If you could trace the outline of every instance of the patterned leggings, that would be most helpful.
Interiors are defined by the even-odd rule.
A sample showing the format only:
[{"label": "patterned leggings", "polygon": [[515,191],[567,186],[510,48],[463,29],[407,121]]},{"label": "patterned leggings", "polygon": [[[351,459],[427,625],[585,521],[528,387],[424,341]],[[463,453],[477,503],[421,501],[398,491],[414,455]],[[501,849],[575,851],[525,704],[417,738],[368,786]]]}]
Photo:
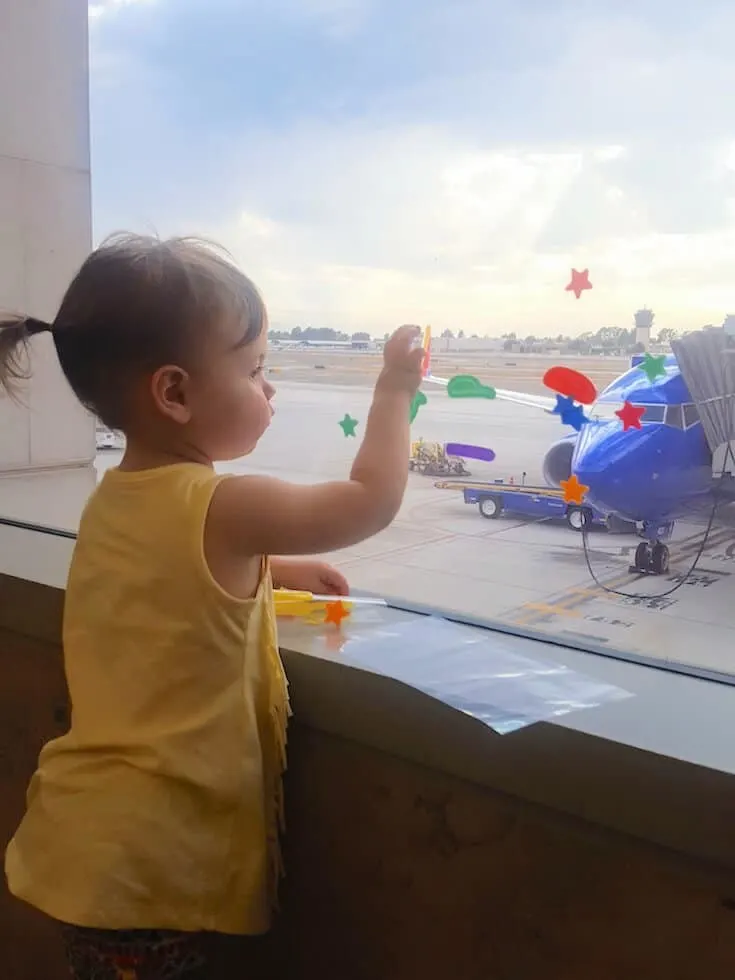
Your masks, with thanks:
[{"label": "patterned leggings", "polygon": [[63,935],[71,977],[75,980],[180,980],[203,980],[206,976],[206,962],[201,934],[165,930],[105,930],[63,925]]}]

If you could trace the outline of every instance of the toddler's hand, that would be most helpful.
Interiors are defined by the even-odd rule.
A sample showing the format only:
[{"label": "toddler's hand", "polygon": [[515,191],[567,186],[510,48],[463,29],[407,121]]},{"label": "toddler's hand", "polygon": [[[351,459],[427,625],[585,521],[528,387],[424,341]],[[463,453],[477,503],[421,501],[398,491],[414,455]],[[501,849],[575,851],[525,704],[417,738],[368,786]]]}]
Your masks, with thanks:
[{"label": "toddler's hand", "polygon": [[414,345],[421,333],[420,326],[405,325],[398,328],[386,343],[384,350],[384,366],[376,387],[406,392],[412,398],[421,385],[421,367],[424,355],[423,349]]},{"label": "toddler's hand", "polygon": [[325,562],[310,559],[304,560],[295,559],[273,558],[271,562],[275,579],[279,587],[300,591],[341,596],[349,595],[349,585],[346,579],[337,569]]},{"label": "toddler's hand", "polygon": [[310,591],[318,593],[340,596],[348,596],[350,592],[349,584],[345,576],[334,567],[327,563],[315,562],[310,567],[310,574],[314,576],[314,582]]}]

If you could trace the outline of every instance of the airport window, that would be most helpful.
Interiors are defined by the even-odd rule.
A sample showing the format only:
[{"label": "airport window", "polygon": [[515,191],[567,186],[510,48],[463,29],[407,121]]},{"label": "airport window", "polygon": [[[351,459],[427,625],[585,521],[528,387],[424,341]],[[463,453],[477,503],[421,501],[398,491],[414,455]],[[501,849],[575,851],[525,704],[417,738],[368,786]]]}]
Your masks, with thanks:
[{"label": "airport window", "polygon": [[[94,211],[75,183],[57,201],[52,249],[32,207],[19,223],[39,240],[8,233],[0,244],[3,269],[38,268],[0,280],[0,307],[41,309],[75,272],[94,226],[96,242],[118,229],[218,240],[259,287],[268,309],[267,376],[276,388],[273,423],[251,456],[216,464],[222,472],[267,473],[299,483],[347,478],[364,430],[387,336],[403,321],[419,323],[431,350],[406,456],[407,491],[395,522],[369,541],[330,555],[355,590],[400,603],[490,621],[594,649],[679,661],[735,673],[726,582],[735,581],[735,531],[727,503],[713,508],[711,426],[697,423],[722,392],[708,390],[722,365],[709,347],[678,361],[677,345],[730,332],[734,319],[715,305],[732,290],[722,242],[735,246],[735,233],[706,219],[729,211],[727,183],[714,178],[725,146],[734,160],[730,104],[707,98],[708,113],[680,113],[703,84],[699,64],[713,56],[724,79],[735,67],[712,9],[700,34],[688,32],[676,18],[653,21],[642,4],[622,22],[614,4],[586,5],[559,31],[555,4],[510,5],[498,25],[496,5],[435,0],[391,5],[366,2],[289,4],[314,10],[279,21],[268,4],[162,0],[156,4],[95,1],[90,27]],[[0,471],[60,474],[48,506],[0,475],[0,515],[54,524],[68,520],[62,504],[89,454],[98,477],[122,459],[123,434],[83,419],[57,374],[50,383],[51,346],[27,409],[0,404]],[[277,73],[242,57],[242,37],[251,51],[278,52]],[[599,55],[589,43],[608,29],[620,38]],[[64,180],[78,180],[71,150],[58,163]],[[84,135],[87,117],[79,115],[59,132]],[[713,55],[703,38],[722,38],[722,49]],[[194,36],[208,39],[195,58],[190,46]],[[504,54],[489,59],[483,37]],[[80,175],[88,148],[79,135]],[[683,130],[694,153],[680,153]],[[642,39],[631,49],[626,29]],[[353,628],[371,618],[357,611]]]}]

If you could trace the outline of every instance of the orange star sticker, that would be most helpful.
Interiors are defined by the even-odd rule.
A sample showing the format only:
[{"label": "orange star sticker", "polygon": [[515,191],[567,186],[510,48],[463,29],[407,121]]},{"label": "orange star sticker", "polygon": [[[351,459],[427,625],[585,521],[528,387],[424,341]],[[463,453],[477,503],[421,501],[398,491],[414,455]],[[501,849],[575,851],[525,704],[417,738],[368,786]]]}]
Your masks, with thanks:
[{"label": "orange star sticker", "polygon": [[564,498],[565,502],[570,503],[582,504],[584,496],[588,492],[589,487],[580,483],[576,475],[574,473],[569,480],[564,480],[560,481],[560,486],[564,492]]},{"label": "orange star sticker", "polygon": [[349,611],[345,607],[341,600],[326,604],[326,608],[325,623],[332,623],[340,628],[342,620],[350,615]]}]

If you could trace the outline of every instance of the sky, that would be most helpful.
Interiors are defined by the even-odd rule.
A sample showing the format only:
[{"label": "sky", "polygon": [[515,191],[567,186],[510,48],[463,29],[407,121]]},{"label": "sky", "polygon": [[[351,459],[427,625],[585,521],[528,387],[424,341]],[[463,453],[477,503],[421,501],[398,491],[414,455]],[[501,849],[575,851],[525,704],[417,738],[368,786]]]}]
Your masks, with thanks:
[{"label": "sky", "polygon": [[[93,203],[96,240],[115,230],[201,235],[221,242],[263,291],[273,327],[326,326],[381,335],[404,321],[485,334],[574,335],[606,325],[631,326],[634,311],[645,304],[656,312],[655,328],[694,329],[735,311],[735,58],[735,4],[719,0],[467,0],[89,0]],[[589,270],[593,288],[578,299],[564,289],[572,268]]]}]

